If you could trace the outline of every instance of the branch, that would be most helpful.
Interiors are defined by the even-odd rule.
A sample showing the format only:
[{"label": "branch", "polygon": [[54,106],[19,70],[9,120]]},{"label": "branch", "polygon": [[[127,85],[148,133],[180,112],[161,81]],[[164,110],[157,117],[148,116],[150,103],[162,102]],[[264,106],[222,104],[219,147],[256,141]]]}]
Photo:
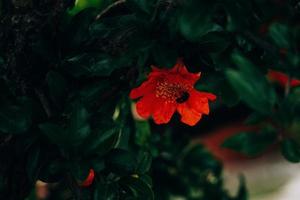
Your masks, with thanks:
[{"label": "branch", "polygon": [[49,104],[47,99],[43,93],[43,92],[38,89],[35,89],[35,92],[39,99],[46,113],[49,118],[52,116],[52,112],[51,112]]},{"label": "branch", "polygon": [[121,4],[125,3],[127,1],[125,0],[119,0],[115,2],[110,5],[106,8],[100,13],[96,16],[96,20],[98,20],[104,15],[112,8]]}]

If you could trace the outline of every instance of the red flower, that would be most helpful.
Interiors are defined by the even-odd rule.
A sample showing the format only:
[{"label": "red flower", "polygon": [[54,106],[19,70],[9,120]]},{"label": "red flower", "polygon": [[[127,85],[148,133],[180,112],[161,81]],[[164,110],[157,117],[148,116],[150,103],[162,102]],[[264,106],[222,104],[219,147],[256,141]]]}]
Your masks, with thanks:
[{"label": "red flower", "polygon": [[81,187],[89,187],[93,182],[94,181],[95,173],[93,169],[90,169],[89,173],[86,179],[81,183],[80,184]]},{"label": "red flower", "polygon": [[[269,70],[268,75],[266,75],[270,78],[269,79],[275,82],[277,82],[282,86],[284,87],[288,82],[288,76],[285,74],[281,72],[273,70]],[[290,82],[290,86],[293,87],[299,86],[300,84],[300,80],[296,79],[292,79]]]},{"label": "red flower", "polygon": [[144,118],[153,117],[155,123],[160,124],[168,123],[175,112],[177,110],[181,116],[181,121],[191,126],[195,125],[201,118],[203,114],[209,115],[209,108],[208,101],[217,99],[215,95],[210,93],[197,91],[193,86],[200,77],[200,73],[189,73],[181,60],[180,59],[172,69],[160,69],[156,67],[152,67],[152,71],[148,76],[148,80],[143,83],[142,85],[137,88],[131,89],[130,98],[135,99],[140,98],[136,105],[137,113]]}]

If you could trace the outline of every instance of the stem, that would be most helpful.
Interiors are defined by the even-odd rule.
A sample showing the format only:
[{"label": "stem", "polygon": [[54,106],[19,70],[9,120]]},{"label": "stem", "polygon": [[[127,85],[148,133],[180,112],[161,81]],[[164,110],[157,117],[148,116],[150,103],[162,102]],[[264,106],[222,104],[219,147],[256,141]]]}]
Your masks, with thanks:
[{"label": "stem", "polygon": [[41,90],[37,89],[35,89],[35,92],[39,99],[49,119],[52,115],[52,112],[51,112],[49,104],[47,99]]},{"label": "stem", "polygon": [[112,8],[116,6],[126,2],[126,0],[119,0],[115,2],[110,5],[106,8],[100,13],[96,16],[96,20],[98,20],[104,15]]}]

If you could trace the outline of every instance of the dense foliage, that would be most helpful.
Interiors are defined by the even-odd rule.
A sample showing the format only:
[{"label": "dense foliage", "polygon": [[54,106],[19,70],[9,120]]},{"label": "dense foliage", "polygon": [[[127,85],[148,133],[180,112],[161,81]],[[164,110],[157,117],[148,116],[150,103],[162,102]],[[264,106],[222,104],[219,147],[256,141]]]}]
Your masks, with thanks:
[{"label": "dense foliage", "polygon": [[[191,143],[191,138],[204,130],[216,127],[224,121],[232,120],[237,112],[247,117],[245,124],[255,124],[258,128],[256,133],[243,132],[227,139],[223,146],[251,156],[257,156],[272,145],[280,144],[284,156],[291,162],[300,162],[299,132],[300,89],[289,81],[300,77],[300,46],[300,2],[296,0],[283,1],[276,0],[114,0],[93,1],[89,6],[88,1],[80,0],[76,3],[72,0],[0,0],[0,7],[0,199],[34,199],[34,185],[38,179],[51,184],[51,194],[49,199],[164,199],[178,198],[212,200],[245,200],[247,196],[243,182],[236,197],[230,197],[222,186],[222,165],[203,146]],[[129,91],[145,80],[151,65],[171,68],[178,58],[182,58],[190,72],[202,72],[202,79],[196,84],[197,89],[212,92],[217,95],[217,100],[211,107],[211,116],[207,116],[194,127],[183,125],[176,114],[168,125],[156,125],[151,119],[146,121],[137,120],[132,113],[134,106],[129,97]],[[270,69],[282,72],[287,78],[284,85],[270,82],[267,75]],[[89,187],[81,187],[80,183],[88,176],[90,169],[95,170],[95,179]]]}]

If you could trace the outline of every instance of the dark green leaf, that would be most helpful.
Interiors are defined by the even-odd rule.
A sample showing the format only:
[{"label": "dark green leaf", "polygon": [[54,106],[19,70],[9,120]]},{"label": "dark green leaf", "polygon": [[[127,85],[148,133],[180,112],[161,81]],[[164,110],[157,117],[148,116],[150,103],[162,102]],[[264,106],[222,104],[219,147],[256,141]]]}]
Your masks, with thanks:
[{"label": "dark green leaf", "polygon": [[255,66],[242,56],[238,54],[233,54],[233,60],[240,70],[226,69],[226,76],[229,82],[232,87],[246,104],[253,109],[261,113],[270,114],[275,103],[276,99],[276,94],[274,90],[268,82],[265,77],[261,72],[257,70]]},{"label": "dark green leaf", "polygon": [[253,112],[255,113],[250,114],[247,118],[245,122],[245,124],[250,125],[256,124],[266,119],[266,116],[259,114],[261,113],[257,113]]},{"label": "dark green leaf", "polygon": [[149,14],[151,13],[151,9],[155,6],[153,5],[155,1],[151,0],[128,0],[128,5],[133,9],[137,11],[141,11]]},{"label": "dark green leaf", "polygon": [[124,187],[128,187],[131,191],[133,194],[135,198],[133,199],[139,199],[152,200],[154,199],[154,195],[150,185],[145,182],[145,181],[138,177],[134,177],[130,176],[130,177],[123,178],[121,181],[122,185],[124,185]]},{"label": "dark green leaf", "polygon": [[66,138],[66,131],[60,126],[56,124],[50,123],[43,123],[45,124],[40,124],[39,127],[41,129],[42,133],[46,135],[50,140],[51,141],[55,144],[62,145],[66,142],[67,142],[68,138],[67,136]]},{"label": "dark green leaf", "polygon": [[59,103],[64,98],[66,98],[67,90],[66,86],[66,82],[63,77],[58,73],[53,71],[49,71],[46,78],[48,85],[50,94],[53,100],[57,102],[55,103]]},{"label": "dark green leaf", "polygon": [[229,36],[225,34],[227,33],[221,32],[210,32],[199,39],[199,44],[204,51],[210,53],[217,53],[222,51],[226,48],[227,48],[230,42]]},{"label": "dark green leaf", "polygon": [[118,200],[119,198],[118,190],[118,186],[115,184],[97,184],[96,187],[94,194],[94,200]]},{"label": "dark green leaf", "polygon": [[72,111],[70,120],[68,126],[67,130],[69,135],[71,138],[73,145],[75,146],[81,143],[82,143],[83,139],[84,139],[89,135],[91,131],[90,126],[87,120],[88,120],[89,115],[87,111],[82,105],[78,105],[76,104]]},{"label": "dark green leaf", "polygon": [[37,200],[36,195],[36,191],[34,188],[30,193],[28,197],[24,199],[27,200]]},{"label": "dark green leaf", "polygon": [[114,150],[110,152],[107,156],[106,162],[106,166],[113,172],[117,174],[124,175],[128,175],[134,173],[136,169],[137,163],[137,162],[134,155],[130,152],[122,149],[114,149]]},{"label": "dark green leaf", "polygon": [[118,141],[119,137],[119,130],[115,128],[111,128],[107,130],[103,129],[101,129],[92,133],[83,144],[82,146],[84,154],[96,154],[99,156],[101,156],[105,154],[115,147]]},{"label": "dark green leaf", "polygon": [[149,171],[151,166],[152,161],[152,157],[150,153],[148,152],[146,152],[140,151],[137,156],[138,163],[137,164],[137,170],[136,170],[139,174],[143,174]]},{"label": "dark green leaf", "polygon": [[286,139],[282,141],[281,146],[281,151],[283,155],[288,161],[296,163],[300,162],[300,150],[299,146],[294,140],[290,139]]},{"label": "dark green leaf", "polygon": [[151,133],[150,126],[148,121],[135,121],[136,128],[135,139],[136,144],[141,145],[141,146],[146,144],[149,138]]},{"label": "dark green leaf", "polygon": [[78,78],[84,76],[84,77],[103,76],[109,76],[112,72],[114,70],[120,67],[114,60],[110,58],[110,56],[102,54],[92,54],[83,53],[85,54],[81,54],[68,58],[65,63],[64,68],[64,69],[73,76]]},{"label": "dark green leaf", "polygon": [[76,179],[78,181],[84,181],[87,177],[89,174],[90,169],[88,165],[85,163],[78,163],[70,162],[72,163],[68,163],[70,164],[68,165],[70,169],[72,174]]},{"label": "dark green leaf", "polygon": [[97,82],[99,83],[89,84],[87,85],[78,91],[78,93],[83,102],[85,102],[91,104],[99,100],[103,94],[104,92],[108,91],[111,87],[109,81],[105,80],[101,81]]},{"label": "dark green leaf", "polygon": [[270,36],[277,45],[282,48],[289,48],[290,44],[290,39],[288,27],[286,25],[278,23],[274,23],[270,26],[269,30],[269,34]]},{"label": "dark green leaf", "polygon": [[30,152],[28,157],[27,162],[26,168],[29,179],[33,180],[31,181],[36,181],[37,175],[39,170],[38,166],[39,168],[40,162],[39,164],[40,156],[40,147],[38,146],[34,146],[30,149],[29,153]]},{"label": "dark green leaf", "polygon": [[275,130],[271,127],[267,127],[263,129],[258,133],[252,132],[245,132],[239,133],[231,137],[226,139],[222,145],[222,147],[228,148],[249,156],[256,156],[260,154],[265,151],[268,147],[276,141],[277,137]]},{"label": "dark green leaf", "polygon": [[189,1],[184,2],[183,10],[181,15],[179,16],[178,23],[179,28],[181,32],[188,40],[192,41],[196,41],[202,36],[208,33],[208,32],[212,32],[220,29],[220,27],[213,23],[211,17],[211,13],[213,12],[215,4],[214,3],[215,1],[213,0],[209,2],[205,1],[193,0]]},{"label": "dark green leaf", "polygon": [[31,115],[29,111],[28,110],[21,107],[10,105],[12,106],[8,106],[0,108],[0,132],[11,134],[17,134],[25,132],[30,126],[31,124]]}]

